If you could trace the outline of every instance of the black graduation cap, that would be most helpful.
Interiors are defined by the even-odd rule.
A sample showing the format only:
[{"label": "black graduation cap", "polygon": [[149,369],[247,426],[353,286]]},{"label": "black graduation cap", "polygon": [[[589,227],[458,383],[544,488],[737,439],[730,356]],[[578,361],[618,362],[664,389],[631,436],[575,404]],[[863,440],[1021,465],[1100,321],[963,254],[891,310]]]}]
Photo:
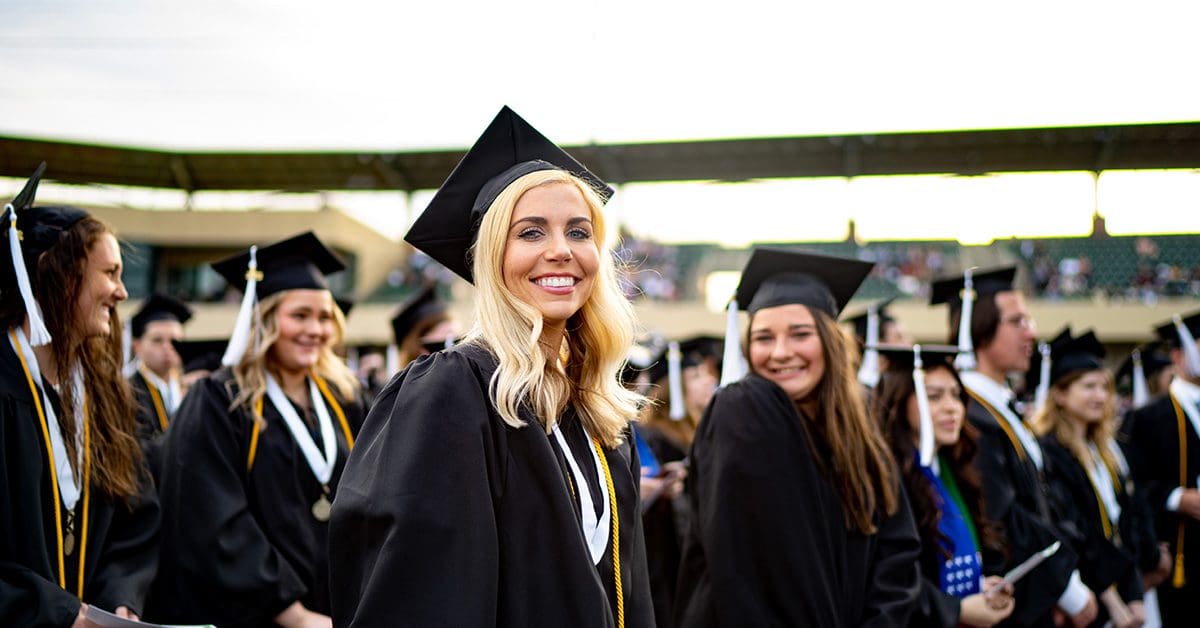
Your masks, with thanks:
[{"label": "black graduation cap", "polygon": [[436,295],[436,284],[432,282],[427,282],[414,294],[401,304],[391,321],[395,344],[401,345],[420,323],[435,317],[445,316],[448,306]]},{"label": "black graduation cap", "polygon": [[933,366],[943,364],[954,369],[954,361],[958,353],[958,347],[947,345],[878,345],[876,348],[880,355],[888,358],[888,372],[901,371],[907,373],[911,372],[915,364],[915,347],[919,347],[923,366],[926,370]]},{"label": "black graduation cap", "polygon": [[[700,335],[679,340],[680,362],[681,369],[699,365],[709,359],[715,360],[719,369],[723,351],[723,339],[713,336]],[[656,356],[654,361],[647,369],[648,377],[650,382],[656,382],[668,376],[669,369],[668,356],[669,346],[664,346]]]},{"label": "black graduation cap", "polygon": [[62,232],[70,228],[80,220],[88,216],[87,212],[81,209],[65,206],[34,206],[37,189],[46,168],[46,163],[42,162],[10,204],[12,208],[6,208],[3,223],[4,230],[9,229],[14,209],[17,216],[17,227],[20,234],[21,248],[29,269],[36,268],[35,259],[56,244]]},{"label": "black graduation cap", "polygon": [[[1151,342],[1138,347],[1134,350],[1139,352],[1145,377],[1150,378],[1163,369],[1173,365],[1169,356],[1163,349],[1162,342]],[[1133,376],[1133,354],[1131,353],[1122,360],[1116,372],[1116,381],[1122,381]]]},{"label": "black graduation cap", "polygon": [[227,340],[172,340],[172,345],[181,358],[184,373],[200,370],[214,371],[220,368],[222,355],[228,342]]},{"label": "black graduation cap", "polygon": [[836,319],[839,313],[869,274],[874,265],[860,260],[767,248],[755,248],[743,272],[736,294],[738,307],[752,314],[760,309],[782,305],[799,304],[818,309]]},{"label": "black graduation cap", "polygon": [[883,326],[896,320],[888,313],[886,308],[895,301],[896,297],[889,297],[867,307],[862,310],[862,312],[843,319],[847,323],[851,323],[854,327],[855,335],[859,342],[865,344],[867,341],[867,331],[870,311],[873,307],[878,314],[881,334]]},{"label": "black graduation cap", "polygon": [[1032,395],[1038,387],[1041,380],[1041,375],[1043,358],[1042,350],[1044,346],[1049,352],[1052,369],[1056,360],[1053,350],[1055,346],[1066,346],[1072,338],[1070,325],[1064,326],[1050,341],[1038,341],[1030,357],[1030,365],[1024,375],[1024,385],[1023,392],[1027,395]]},{"label": "black graduation cap", "polygon": [[[1172,347],[1178,347],[1181,345],[1178,331],[1175,325],[1174,318],[1156,326],[1155,331],[1158,337],[1167,343]],[[1180,318],[1182,322],[1190,332],[1193,339],[1200,338],[1200,309],[1187,314],[1181,314]]]},{"label": "black graduation cap", "polygon": [[[1015,266],[972,272],[973,290],[977,297],[985,296],[1012,290],[1017,270]],[[965,275],[944,278],[934,281],[931,287],[930,305],[935,305],[943,303],[949,303],[953,305],[961,303],[961,294],[964,288]]]},{"label": "black graduation cap", "polygon": [[[257,297],[261,299],[284,290],[295,289],[329,289],[323,276],[344,270],[346,266],[337,255],[325,246],[311,230],[261,248],[257,249],[256,256],[258,270]],[[211,264],[212,268],[227,280],[230,286],[245,291],[251,254],[248,250]]]},{"label": "black graduation cap", "polygon": [[131,320],[131,330],[133,338],[140,338],[145,332],[147,324],[157,321],[166,320],[172,320],[181,323],[186,323],[193,316],[193,311],[182,301],[160,293],[154,293],[144,301],[139,309],[133,316]]},{"label": "black graduation cap", "polygon": [[537,171],[555,169],[568,171],[589,183],[605,202],[611,197],[613,190],[576,160],[540,133],[505,105],[443,183],[430,203],[405,236],[405,240],[469,282],[473,281],[471,266],[467,253],[475,241],[482,218],[498,195],[511,183],[522,176]]},{"label": "black graduation cap", "polygon": [[[1068,325],[1049,343],[1051,365],[1050,369],[1049,384],[1053,385],[1072,372],[1081,371],[1100,370],[1104,368],[1103,358],[1106,352],[1102,344],[1092,330],[1074,337]],[[1031,359],[1031,365],[1026,377],[1027,390],[1036,390],[1042,363],[1041,352],[1035,352]]]}]

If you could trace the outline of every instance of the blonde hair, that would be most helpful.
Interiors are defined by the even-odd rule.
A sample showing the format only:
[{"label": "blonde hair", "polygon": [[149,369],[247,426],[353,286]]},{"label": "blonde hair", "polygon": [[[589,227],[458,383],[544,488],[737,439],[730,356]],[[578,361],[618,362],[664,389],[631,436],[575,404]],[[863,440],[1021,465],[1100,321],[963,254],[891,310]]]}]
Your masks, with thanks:
[{"label": "blonde hair", "polygon": [[1075,382],[1090,372],[1099,372],[1104,374],[1108,399],[1105,405],[1104,415],[1099,422],[1085,424],[1085,440],[1078,439],[1069,424],[1069,418],[1065,410],[1056,400],[1053,394],[1048,395],[1044,404],[1035,414],[1032,420],[1032,428],[1038,436],[1046,436],[1051,434],[1080,461],[1088,460],[1091,456],[1087,449],[1087,442],[1093,443],[1106,467],[1114,472],[1120,468],[1111,448],[1116,430],[1116,402],[1115,387],[1112,375],[1107,370],[1097,369],[1096,371],[1086,370],[1073,371],[1052,385],[1052,391],[1064,392]]},{"label": "blonde hair", "polygon": [[[481,340],[498,359],[498,367],[490,381],[490,395],[499,414],[508,425],[519,428],[526,424],[519,416],[519,408],[526,405],[548,433],[567,404],[573,404],[586,430],[608,449],[620,444],[629,423],[635,419],[644,397],[621,386],[618,375],[635,337],[636,318],[632,307],[619,288],[616,266],[611,251],[602,248],[605,236],[602,202],[594,189],[570,173],[559,170],[541,170],[520,177],[501,192],[482,219],[476,243],[471,251],[476,290],[477,321],[467,340]],[[569,319],[560,352],[564,369],[547,359],[539,344],[544,322],[537,308],[517,298],[504,283],[503,264],[512,213],[522,194],[536,187],[562,184],[571,185],[578,189],[590,211],[594,231],[592,240],[600,251],[594,289],[582,308]]]},{"label": "blonde hair", "polygon": [[[255,340],[232,370],[238,389],[230,410],[243,405],[251,415],[266,392],[266,371],[270,349],[279,336],[276,314],[280,304],[291,291],[285,290],[264,298],[255,305],[253,321]],[[343,341],[345,329],[345,316],[335,304],[332,309],[334,324],[334,334],[322,348],[312,372],[329,383],[343,401],[354,401],[359,387],[356,377],[332,349]]]}]

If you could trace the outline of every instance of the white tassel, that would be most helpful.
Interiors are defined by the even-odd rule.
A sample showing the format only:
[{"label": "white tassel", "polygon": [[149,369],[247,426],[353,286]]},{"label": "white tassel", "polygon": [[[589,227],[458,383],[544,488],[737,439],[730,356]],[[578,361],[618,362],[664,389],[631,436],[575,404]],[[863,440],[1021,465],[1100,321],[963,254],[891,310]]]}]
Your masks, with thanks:
[{"label": "white tassel", "polygon": [[449,335],[444,341],[443,349],[449,349],[455,346],[456,340],[455,335]]},{"label": "white tassel", "polygon": [[869,307],[867,313],[867,325],[865,341],[865,349],[858,374],[858,381],[865,386],[873,389],[878,384],[879,376],[879,354],[877,348],[880,332],[880,318],[877,304]]},{"label": "white tassel", "polygon": [[669,417],[673,420],[679,421],[685,418],[686,414],[681,368],[682,356],[678,342],[673,341],[668,344],[667,359],[670,403],[669,410]]},{"label": "white tassel", "polygon": [[360,363],[360,356],[358,348],[354,347],[348,347],[346,350],[346,358],[345,362],[348,369],[353,373],[358,374]]},{"label": "white tassel", "polygon": [[1180,345],[1185,358],[1185,365],[1189,375],[1194,378],[1200,377],[1200,348],[1197,347],[1196,341],[1187,326],[1184,324],[1180,315],[1176,314],[1173,318],[1173,321],[1180,340]]},{"label": "white tassel", "polygon": [[971,329],[973,314],[973,307],[976,296],[973,287],[972,269],[967,269],[964,273],[964,286],[961,296],[962,302],[958,334],[958,354],[955,360],[955,367],[961,371],[971,371],[975,369],[976,365],[974,350],[971,334]]},{"label": "white tassel", "polygon": [[736,299],[730,301],[727,310],[727,319],[720,387],[742,379],[749,372],[740,344],[738,310]]},{"label": "white tassel", "polygon": [[389,379],[397,373],[400,369],[400,360],[399,347],[394,344],[389,344],[386,351],[385,358],[385,371]]},{"label": "white tassel", "polygon": [[133,340],[132,337],[131,324],[127,324],[123,325],[122,334],[123,365],[122,372],[126,378],[130,377],[137,368],[134,362],[132,347]]},{"label": "white tassel", "polygon": [[222,360],[222,365],[231,367],[239,363],[246,351],[252,335],[252,322],[257,296],[258,269],[257,262],[257,246],[250,246],[250,257],[246,277],[247,281],[242,301],[228,345]]},{"label": "white tassel", "polygon": [[41,346],[49,344],[52,340],[51,335],[45,325],[42,311],[32,292],[31,282],[25,264],[20,243],[20,236],[17,225],[17,209],[9,203],[4,209],[10,215],[9,240],[11,256],[20,294],[22,298],[30,324],[30,346]]},{"label": "white tassel", "polygon": [[920,355],[920,345],[913,345],[914,356],[913,381],[918,408],[920,429],[919,440],[919,461],[921,466],[928,468],[932,465],[934,457],[935,441],[933,424],[924,377],[923,362]]},{"label": "white tassel", "polygon": [[1140,351],[1135,349],[1131,355],[1132,365],[1132,404],[1134,409],[1140,408],[1148,404],[1149,398],[1148,383],[1146,377]]},{"label": "white tassel", "polygon": [[1048,397],[1050,384],[1051,362],[1051,348],[1049,343],[1039,343],[1040,363],[1039,380],[1035,394],[1034,409],[1035,413],[1039,411],[1044,407]]}]

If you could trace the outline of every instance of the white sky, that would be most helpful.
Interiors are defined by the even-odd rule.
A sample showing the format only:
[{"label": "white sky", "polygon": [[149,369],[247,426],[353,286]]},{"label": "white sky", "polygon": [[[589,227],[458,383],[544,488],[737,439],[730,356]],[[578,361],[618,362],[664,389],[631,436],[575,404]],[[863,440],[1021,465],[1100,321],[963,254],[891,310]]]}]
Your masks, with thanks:
[{"label": "white sky", "polygon": [[[1200,4],[1192,2],[839,2],[698,2],[609,0],[586,2],[280,2],[216,0],[200,3],[94,0],[71,2],[0,0],[0,134],[167,148],[227,150],[396,150],[469,146],[501,104],[509,104],[555,141],[565,144],[732,137],[1200,120],[1200,81],[1195,80],[1195,24],[1200,23]],[[621,191],[612,210],[636,232],[671,241],[841,238],[852,216],[864,238],[956,238],[974,242],[1012,235],[1084,234],[1097,201],[1090,174],[832,179],[740,184],[630,185]],[[1108,173],[1100,181],[1099,205],[1114,232],[1200,231],[1200,175],[1188,172],[1151,175]],[[390,235],[402,232],[408,210],[399,194],[329,196]],[[274,196],[258,204],[310,204],[314,201]],[[127,202],[147,194],[109,191]],[[411,204],[421,208],[428,195],[417,194]]]}]

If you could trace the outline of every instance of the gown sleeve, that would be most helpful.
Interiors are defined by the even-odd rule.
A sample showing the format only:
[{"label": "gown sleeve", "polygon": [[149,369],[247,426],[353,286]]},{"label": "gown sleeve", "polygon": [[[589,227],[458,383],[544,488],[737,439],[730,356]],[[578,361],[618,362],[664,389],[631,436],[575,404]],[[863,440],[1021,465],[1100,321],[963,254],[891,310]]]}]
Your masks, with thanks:
[{"label": "gown sleeve", "polygon": [[133,497],[128,505],[116,504],[113,509],[113,519],[109,534],[105,541],[93,580],[98,585],[88,601],[106,609],[114,609],[124,605],[139,616],[143,616],[145,599],[157,571],[159,559],[159,535],[161,519],[160,506],[153,482],[144,469],[139,484],[139,494]]},{"label": "gown sleeve", "polygon": [[[182,606],[175,612],[184,612],[190,607],[209,613],[221,608],[225,623],[265,624],[307,591],[299,576],[273,546],[252,513],[246,493],[247,454],[249,446],[251,419],[240,411],[231,412],[222,381],[212,376],[199,381],[186,397],[168,433],[161,496],[164,512],[162,555],[173,563],[173,593],[165,597]],[[180,617],[187,622],[213,621],[207,617]]]},{"label": "gown sleeve", "polygon": [[877,527],[873,556],[862,626],[872,626],[880,628],[906,625],[919,592],[919,573],[920,541],[908,500],[901,487],[898,497],[899,507],[893,515],[882,517]]},{"label": "gown sleeve", "polygon": [[[987,517],[1002,524],[1008,543],[1009,554],[1008,567],[1014,567],[1033,554],[1060,540],[1058,532],[1036,512],[1019,502],[1007,453],[1013,451],[1000,427],[980,429],[979,448],[975,463],[981,480]],[[1016,625],[1031,625],[1051,612],[1068,583],[1077,559],[1073,550],[1065,542],[1063,547],[1016,584],[1014,594],[1017,605],[1008,621]],[[1013,464],[1025,464],[1014,459]]]},{"label": "gown sleeve", "polygon": [[0,560],[0,626],[53,626],[70,627],[77,615],[82,603],[75,596],[33,571],[13,561]]},{"label": "gown sleeve", "polygon": [[495,508],[503,481],[504,465],[486,386],[474,364],[458,352],[442,352],[421,358],[388,384],[375,401],[340,481],[330,529],[331,592],[334,624],[348,627],[410,625],[483,626],[496,624],[498,599],[499,543]]},{"label": "gown sleeve", "polygon": [[922,574],[920,580],[916,603],[909,621],[909,626],[916,626],[934,628],[954,628],[959,625],[961,606],[961,600],[942,591],[937,583]]}]

